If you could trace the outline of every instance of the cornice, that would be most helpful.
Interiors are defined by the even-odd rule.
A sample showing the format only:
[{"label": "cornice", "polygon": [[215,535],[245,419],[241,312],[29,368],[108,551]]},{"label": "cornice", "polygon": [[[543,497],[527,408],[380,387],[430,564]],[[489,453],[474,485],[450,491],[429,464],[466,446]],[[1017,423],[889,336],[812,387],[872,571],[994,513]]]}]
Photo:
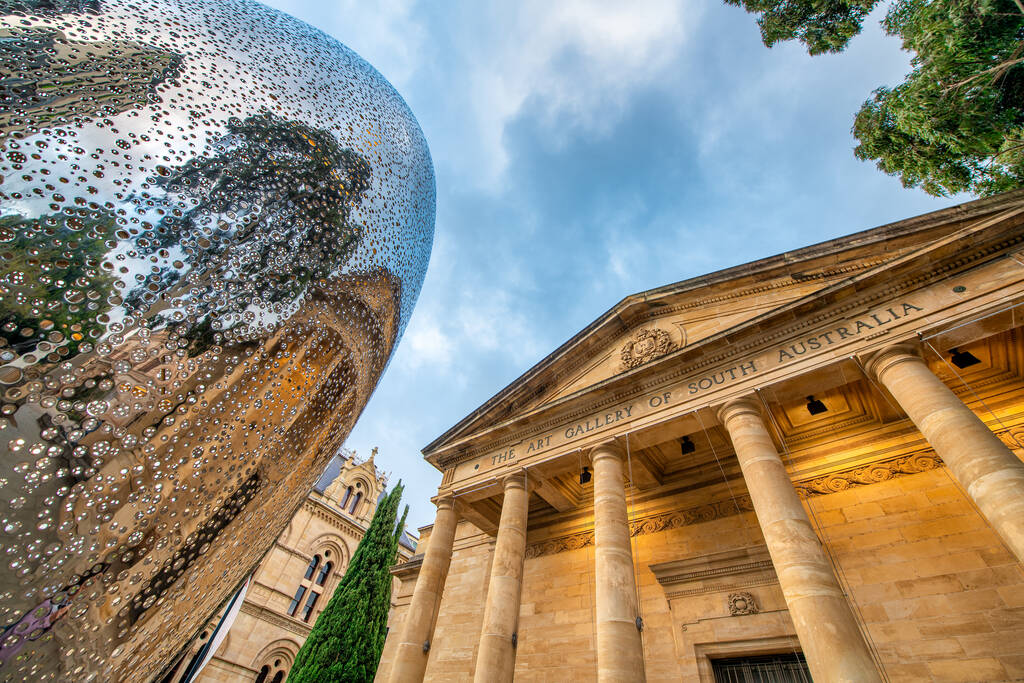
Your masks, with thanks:
[{"label": "cornice", "polygon": [[347,535],[356,540],[360,540],[365,534],[367,529],[349,518],[318,500],[308,496],[303,505],[306,510],[318,518],[330,523],[336,528],[342,531]]},{"label": "cornice", "polygon": [[[443,470],[476,457],[486,450],[498,449],[521,441],[526,435],[547,430],[612,405],[643,395],[703,368],[749,354],[753,350],[772,346],[787,338],[796,337],[807,330],[870,308],[875,304],[910,292],[990,259],[994,255],[1023,242],[1024,234],[1016,234],[997,241],[958,258],[938,263],[896,283],[859,293],[855,300],[832,306],[816,315],[801,316],[771,332],[749,333],[756,328],[813,302],[834,295],[836,291],[859,284],[847,280],[754,318],[699,342],[661,357],[657,361],[614,376],[535,409],[533,413],[556,409],[595,390],[640,374],[655,375],[651,379],[634,383],[601,399],[578,406],[567,412],[560,412],[539,422],[529,422],[503,436],[487,440],[479,445],[456,446],[449,456],[436,456],[436,467]],[[531,417],[529,412],[490,426],[487,431],[500,429]],[[698,350],[707,354],[685,364],[679,363],[680,359]],[[742,335],[750,336],[751,340],[743,342],[729,340]],[[725,349],[713,350],[722,341],[730,342]],[[462,440],[473,439],[471,433]],[[882,273],[864,273],[875,276]]]},{"label": "cornice", "polygon": [[261,620],[288,631],[297,635],[304,639],[309,635],[311,628],[309,625],[286,616],[281,615],[271,610],[251,603],[247,601],[243,601],[240,611]]},{"label": "cornice", "polygon": [[674,313],[750,296],[815,280],[827,279],[839,275],[866,270],[887,262],[889,258],[875,258],[840,267],[822,269],[821,271],[800,277],[791,274],[770,283],[744,289],[731,291],[720,295],[710,296],[684,303],[654,309],[649,317],[651,319]]},{"label": "cornice", "polygon": [[284,545],[279,540],[275,541],[275,546],[280,549],[303,560],[308,563],[312,559],[312,555],[307,554],[294,548]]},{"label": "cornice", "polygon": [[271,599],[275,595],[286,600],[290,600],[292,596],[282,591],[272,587],[267,584],[257,580],[254,580],[249,594],[252,598],[251,603],[255,605],[255,599],[261,597],[267,600]]},{"label": "cornice", "polygon": [[713,592],[719,592],[766,584],[777,583],[777,576],[766,546],[760,545],[734,549],[650,565],[650,569],[665,592],[668,599]]},{"label": "cornice", "polygon": [[[721,592],[778,583],[777,577],[772,570],[772,575],[753,576],[729,582],[716,583],[689,589],[673,590],[666,589],[666,598],[673,599],[714,592]],[[755,571],[766,571],[764,568]]]},{"label": "cornice", "polygon": [[417,577],[423,562],[423,554],[418,554],[411,557],[405,562],[394,565],[390,569],[390,573],[401,580],[404,581],[411,577]]}]

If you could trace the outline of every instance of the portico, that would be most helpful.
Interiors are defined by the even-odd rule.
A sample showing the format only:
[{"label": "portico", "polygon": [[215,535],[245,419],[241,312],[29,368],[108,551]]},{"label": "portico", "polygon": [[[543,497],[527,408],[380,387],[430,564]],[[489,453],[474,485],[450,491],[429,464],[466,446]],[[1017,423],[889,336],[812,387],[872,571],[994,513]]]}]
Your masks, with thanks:
[{"label": "portico", "polygon": [[1012,192],[628,297],[423,450],[442,475],[436,524],[421,531],[422,568],[395,568],[405,580],[377,679],[396,681],[445,680],[714,680],[716,667],[758,657],[800,662],[821,682],[952,678],[966,660],[982,680],[1010,679],[1024,655],[1024,638],[998,638],[999,630],[1024,630],[1016,591],[1024,587],[1024,450],[1024,194]]}]

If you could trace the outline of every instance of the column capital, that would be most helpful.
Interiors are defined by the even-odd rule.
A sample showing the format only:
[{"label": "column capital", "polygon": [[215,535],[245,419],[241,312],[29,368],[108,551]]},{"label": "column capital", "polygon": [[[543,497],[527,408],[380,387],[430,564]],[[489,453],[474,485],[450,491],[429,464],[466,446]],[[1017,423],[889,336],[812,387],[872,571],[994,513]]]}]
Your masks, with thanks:
[{"label": "column capital", "polygon": [[738,416],[744,414],[756,416],[758,420],[762,420],[761,405],[760,401],[753,395],[748,395],[735,399],[729,400],[718,409],[717,414],[719,421],[726,426],[729,421]]},{"label": "column capital", "polygon": [[528,488],[528,475],[525,468],[520,468],[512,472],[505,474],[498,479],[505,491],[511,488]]},{"label": "column capital", "polygon": [[625,460],[626,456],[625,449],[619,444],[617,440],[610,440],[594,446],[589,453],[592,464],[596,462],[599,458],[611,457],[620,460]]},{"label": "column capital", "polygon": [[895,344],[884,348],[871,355],[865,363],[865,371],[874,379],[881,381],[881,377],[888,369],[897,364],[908,361],[924,362],[917,345],[908,342]]},{"label": "column capital", "polygon": [[444,493],[435,497],[434,501],[438,510],[449,509],[455,510],[455,497],[453,493]]}]

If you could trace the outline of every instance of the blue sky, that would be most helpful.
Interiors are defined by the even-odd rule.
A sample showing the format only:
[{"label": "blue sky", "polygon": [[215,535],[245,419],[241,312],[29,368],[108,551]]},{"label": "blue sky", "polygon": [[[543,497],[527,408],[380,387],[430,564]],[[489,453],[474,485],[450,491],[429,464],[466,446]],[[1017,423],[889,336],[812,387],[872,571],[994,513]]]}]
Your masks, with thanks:
[{"label": "blue sky", "polygon": [[421,459],[423,447],[623,297],[633,293],[954,204],[960,199],[935,199],[853,158],[850,129],[855,112],[876,86],[897,84],[908,69],[908,55],[879,30],[876,14],[844,54],[810,58],[798,44],[764,48],[753,17],[718,0],[614,2],[570,0],[487,3],[473,2],[270,0],[266,2],[336,37],[376,67],[403,95],[423,128],[433,157],[437,181],[437,215],[434,248],[420,300],[390,366],[346,445],[365,455],[379,445],[378,464],[406,482],[411,527],[432,523],[440,474]]}]

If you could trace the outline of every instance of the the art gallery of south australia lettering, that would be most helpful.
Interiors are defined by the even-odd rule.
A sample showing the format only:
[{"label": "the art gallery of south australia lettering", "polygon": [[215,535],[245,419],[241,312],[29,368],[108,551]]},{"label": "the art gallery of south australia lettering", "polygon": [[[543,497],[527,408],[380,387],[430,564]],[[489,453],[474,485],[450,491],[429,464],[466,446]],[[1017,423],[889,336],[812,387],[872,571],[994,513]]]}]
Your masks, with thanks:
[{"label": "the art gallery of south australia lettering", "polygon": [[404,101],[379,73],[340,43],[296,20],[247,0],[6,0],[0,4],[0,542],[0,681],[153,681],[253,570],[346,437],[385,368],[418,296],[433,242],[436,185],[424,135]]}]

